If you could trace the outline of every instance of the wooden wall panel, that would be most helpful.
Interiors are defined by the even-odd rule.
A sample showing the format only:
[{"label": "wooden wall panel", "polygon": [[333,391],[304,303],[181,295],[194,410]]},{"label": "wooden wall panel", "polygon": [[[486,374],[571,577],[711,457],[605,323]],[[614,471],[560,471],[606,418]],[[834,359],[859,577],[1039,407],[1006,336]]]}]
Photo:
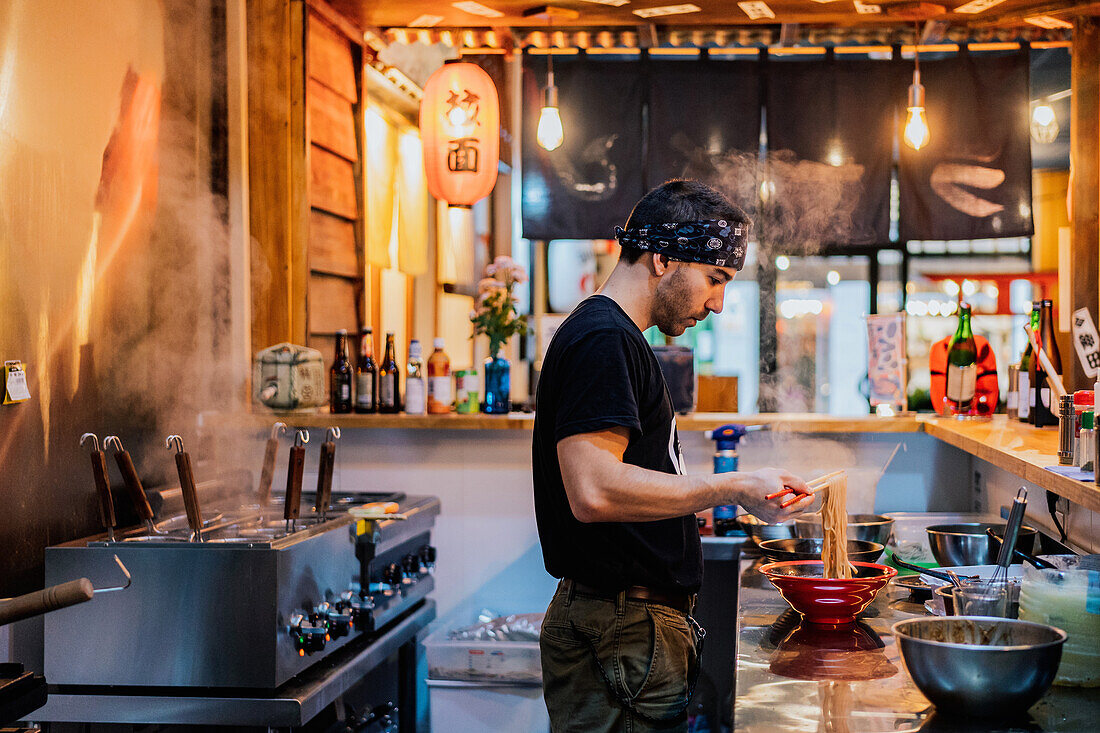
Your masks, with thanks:
[{"label": "wooden wall panel", "polygon": [[[1079,17],[1075,19],[1071,63],[1071,86],[1073,93],[1071,104],[1071,148],[1072,184],[1071,255],[1073,266],[1070,273],[1060,273],[1060,277],[1071,277],[1073,298],[1072,309],[1087,307],[1096,319],[1098,316],[1098,280],[1100,273],[1100,231],[1097,224],[1100,213],[1100,25],[1095,17]],[[1063,368],[1067,389],[1090,389],[1093,383],[1085,374],[1073,348],[1062,352]]]},{"label": "wooden wall panel", "polygon": [[322,83],[352,103],[358,102],[355,66],[349,40],[342,34],[314,15],[310,19],[307,45],[308,51],[308,66],[310,76]]},{"label": "wooden wall panel", "polygon": [[309,248],[311,270],[361,279],[362,275],[356,250],[354,224],[346,220],[315,209],[311,212]]},{"label": "wooden wall panel", "polygon": [[354,168],[352,163],[317,146],[313,146],[311,152],[311,177],[310,202],[312,206],[351,220],[358,218],[357,194]]},{"label": "wooden wall panel", "polygon": [[312,142],[350,161],[358,161],[357,142],[355,131],[353,104],[343,97],[311,78],[307,85],[307,94],[310,131]]},{"label": "wooden wall panel", "polygon": [[250,233],[253,240],[251,352],[284,341],[305,342],[305,242],[301,212],[306,200],[306,179],[303,174],[306,133],[304,127],[304,81],[302,51],[304,10],[301,4],[282,0],[257,0],[247,3],[248,102]]},{"label": "wooden wall panel", "polygon": [[343,327],[353,334],[358,327],[359,295],[360,289],[357,282],[347,278],[330,276],[321,274],[311,274],[309,283],[311,299],[309,313],[309,329],[312,334],[331,334]]}]

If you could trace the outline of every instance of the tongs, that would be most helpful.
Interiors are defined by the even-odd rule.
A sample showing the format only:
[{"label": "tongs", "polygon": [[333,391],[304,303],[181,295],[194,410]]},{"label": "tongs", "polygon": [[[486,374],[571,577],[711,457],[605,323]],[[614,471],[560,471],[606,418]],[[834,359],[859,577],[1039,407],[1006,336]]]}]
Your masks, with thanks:
[{"label": "tongs", "polygon": [[980,579],[980,576],[976,575],[961,576],[953,572],[932,569],[903,561],[894,554],[891,559],[893,563],[902,568],[910,570],[939,579],[957,586],[961,580],[971,581]]}]

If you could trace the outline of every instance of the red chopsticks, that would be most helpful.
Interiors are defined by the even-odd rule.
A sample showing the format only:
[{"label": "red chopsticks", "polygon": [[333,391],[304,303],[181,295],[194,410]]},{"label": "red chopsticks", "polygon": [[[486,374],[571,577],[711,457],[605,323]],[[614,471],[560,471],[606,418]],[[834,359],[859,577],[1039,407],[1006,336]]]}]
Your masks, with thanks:
[{"label": "red chopsticks", "polygon": [[[847,473],[841,469],[822,476],[807,483],[811,495],[824,488],[829,484],[831,480]],[[788,494],[795,493],[794,489],[788,488],[765,496],[765,500],[769,500]],[[780,504],[781,509],[792,505],[802,499],[807,494],[798,494],[798,495]]]}]

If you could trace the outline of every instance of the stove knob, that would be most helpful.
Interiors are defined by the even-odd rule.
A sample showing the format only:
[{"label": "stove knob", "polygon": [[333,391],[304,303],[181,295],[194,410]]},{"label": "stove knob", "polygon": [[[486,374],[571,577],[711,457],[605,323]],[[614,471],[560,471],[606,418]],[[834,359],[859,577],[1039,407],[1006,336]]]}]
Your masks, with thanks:
[{"label": "stove knob", "polygon": [[333,609],[328,612],[327,617],[327,625],[329,630],[329,634],[332,639],[337,639],[346,636],[350,633],[353,623],[353,618],[350,613],[346,613]]},{"label": "stove knob", "polygon": [[324,625],[315,625],[303,614],[296,614],[290,618],[290,634],[300,656],[322,650],[327,640],[328,632]]},{"label": "stove knob", "polygon": [[430,574],[434,572],[436,561],[436,547],[426,544],[419,549],[418,553],[421,561],[426,571]]},{"label": "stove knob", "polygon": [[370,597],[360,598],[358,594],[349,591],[343,594],[340,601],[333,605],[339,613],[349,619],[348,629],[364,632],[370,632],[374,630],[374,620],[373,615],[374,603]]},{"label": "stove knob", "polygon": [[422,574],[422,567],[420,557],[416,554],[409,553],[402,558],[402,566],[406,576],[405,581],[407,583],[415,582],[416,577]]},{"label": "stove knob", "polygon": [[383,582],[395,588],[401,585],[404,578],[404,572],[398,563],[391,563],[382,570],[381,579]]}]

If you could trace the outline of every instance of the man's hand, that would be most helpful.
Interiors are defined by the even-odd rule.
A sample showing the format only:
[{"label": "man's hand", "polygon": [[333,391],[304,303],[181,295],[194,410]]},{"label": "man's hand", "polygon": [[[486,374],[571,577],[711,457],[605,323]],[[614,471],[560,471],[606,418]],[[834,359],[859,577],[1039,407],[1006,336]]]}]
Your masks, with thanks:
[{"label": "man's hand", "polygon": [[[737,501],[745,510],[767,523],[778,523],[789,519],[801,513],[812,504],[813,496],[805,482],[800,478],[782,469],[764,468],[755,471],[732,475],[739,475],[750,480],[743,483],[741,493]],[[788,493],[769,500],[764,497],[789,488],[803,496],[793,504],[781,509],[780,504],[792,499],[793,495]]]}]

